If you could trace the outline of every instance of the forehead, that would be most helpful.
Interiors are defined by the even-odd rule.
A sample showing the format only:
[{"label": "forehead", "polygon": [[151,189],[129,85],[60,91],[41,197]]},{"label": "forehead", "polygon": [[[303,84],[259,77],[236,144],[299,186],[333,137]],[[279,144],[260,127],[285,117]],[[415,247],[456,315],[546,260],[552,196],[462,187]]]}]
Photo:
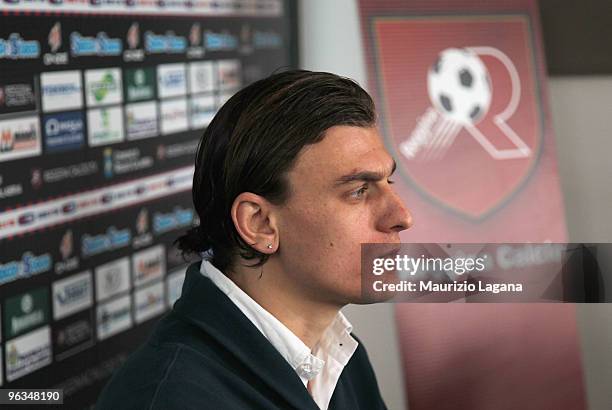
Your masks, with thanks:
[{"label": "forehead", "polygon": [[305,147],[298,157],[291,173],[297,178],[306,178],[310,180],[330,180],[354,171],[361,170],[381,171],[389,168],[392,162],[392,158],[385,149],[381,136],[375,127],[335,126],[326,131],[325,136],[321,142]]}]

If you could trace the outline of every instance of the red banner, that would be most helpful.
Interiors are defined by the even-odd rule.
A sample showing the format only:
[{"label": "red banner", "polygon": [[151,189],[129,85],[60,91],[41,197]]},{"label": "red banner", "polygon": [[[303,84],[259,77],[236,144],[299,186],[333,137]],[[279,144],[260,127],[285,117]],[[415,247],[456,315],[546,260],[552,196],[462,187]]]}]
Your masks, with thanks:
[{"label": "red banner", "polygon": [[[375,99],[380,117],[379,125],[387,147],[398,163],[397,188],[413,214],[415,225],[402,236],[403,242],[565,242],[567,238],[546,89],[546,75],[536,2],[530,0],[464,1],[418,0],[360,0],[361,21],[368,72],[369,88]],[[406,379],[407,394],[411,409],[583,409],[586,404],[573,305],[505,305],[473,306],[464,304],[428,305],[398,305],[397,314]]]}]

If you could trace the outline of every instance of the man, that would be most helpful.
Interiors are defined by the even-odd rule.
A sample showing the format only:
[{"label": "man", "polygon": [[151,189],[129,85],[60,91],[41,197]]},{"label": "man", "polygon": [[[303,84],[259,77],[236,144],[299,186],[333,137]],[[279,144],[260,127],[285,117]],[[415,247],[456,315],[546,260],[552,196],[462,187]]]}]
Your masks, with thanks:
[{"label": "man", "polygon": [[193,186],[193,201],[201,223],[178,241],[181,250],[204,255],[204,261],[189,266],[181,296],[170,313],[161,320],[148,342],[130,357],[105,388],[98,402],[97,409],[352,409],[385,409],[367,354],[340,309],[348,303],[363,303],[360,273],[360,243],[399,243],[399,232],[411,226],[411,215],[389,184],[395,165],[376,130],[374,106],[370,96],[355,82],[332,74],[304,71],[288,71],[260,80],[238,92],[222,107],[205,132],[198,149]]}]

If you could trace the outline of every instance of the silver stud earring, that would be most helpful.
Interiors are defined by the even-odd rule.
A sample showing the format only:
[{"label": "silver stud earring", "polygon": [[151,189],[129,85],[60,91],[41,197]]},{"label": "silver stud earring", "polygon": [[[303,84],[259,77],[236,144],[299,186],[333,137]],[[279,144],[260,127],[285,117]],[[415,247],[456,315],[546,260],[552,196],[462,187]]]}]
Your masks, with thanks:
[{"label": "silver stud earring", "polygon": [[270,249],[274,248],[273,247],[271,243],[269,243],[268,245],[267,243],[267,248]]}]

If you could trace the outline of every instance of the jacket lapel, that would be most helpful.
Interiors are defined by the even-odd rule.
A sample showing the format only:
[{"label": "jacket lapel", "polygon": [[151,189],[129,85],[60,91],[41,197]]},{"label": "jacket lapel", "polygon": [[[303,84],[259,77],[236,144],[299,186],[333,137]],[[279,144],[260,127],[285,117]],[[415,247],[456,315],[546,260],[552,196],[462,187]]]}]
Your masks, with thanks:
[{"label": "jacket lapel", "polygon": [[200,261],[189,266],[187,270],[181,296],[174,306],[174,311],[204,331],[219,342],[272,388],[285,398],[293,407],[303,409],[319,409],[297,374],[275,348],[261,333],[229,298],[209,279],[200,273]]}]

